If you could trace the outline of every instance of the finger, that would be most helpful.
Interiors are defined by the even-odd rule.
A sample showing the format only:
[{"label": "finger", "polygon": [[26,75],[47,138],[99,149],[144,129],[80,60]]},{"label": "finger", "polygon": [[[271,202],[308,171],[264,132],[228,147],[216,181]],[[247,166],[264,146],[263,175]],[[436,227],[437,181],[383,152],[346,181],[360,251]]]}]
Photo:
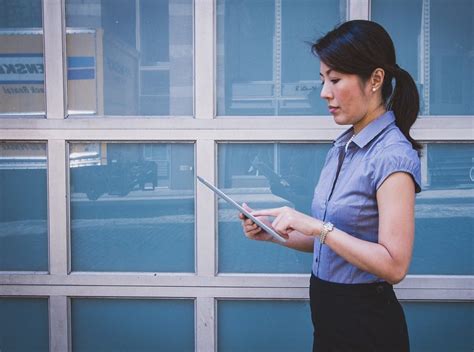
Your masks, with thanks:
[{"label": "finger", "polygon": [[251,230],[245,229],[244,233],[246,237],[249,237],[250,238],[254,236],[256,232],[256,230],[255,229]]},{"label": "finger", "polygon": [[283,215],[281,214],[280,214],[274,218],[271,224],[271,225],[274,229],[278,231],[281,227],[281,224],[283,219]]},{"label": "finger", "polygon": [[259,228],[259,226],[255,224],[251,224],[253,225],[246,225],[245,227],[245,231],[252,231]]},{"label": "finger", "polygon": [[246,219],[244,222],[245,225],[253,225],[255,224],[253,220],[249,219]]},{"label": "finger", "polygon": [[250,237],[254,237],[259,234],[261,233],[261,229],[260,228],[247,232],[249,238]]},{"label": "finger", "polygon": [[277,217],[276,217],[272,223],[272,227],[279,233],[287,236],[291,229],[290,230],[291,226],[290,223],[286,217],[282,215],[281,215]]},{"label": "finger", "polygon": [[250,225],[254,223],[252,220],[246,217],[244,216],[246,215],[239,214],[239,218],[240,218],[242,222],[241,223],[244,228],[246,225]]},{"label": "finger", "polygon": [[248,220],[249,219],[245,214],[241,213],[239,213],[239,218],[244,221]]},{"label": "finger", "polygon": [[270,209],[265,209],[253,211],[251,214],[254,216],[271,216],[276,217],[282,213],[283,209],[284,208],[274,208]]},{"label": "finger", "polygon": [[251,222],[246,225],[250,228],[257,228],[258,226],[256,223],[252,222]]}]

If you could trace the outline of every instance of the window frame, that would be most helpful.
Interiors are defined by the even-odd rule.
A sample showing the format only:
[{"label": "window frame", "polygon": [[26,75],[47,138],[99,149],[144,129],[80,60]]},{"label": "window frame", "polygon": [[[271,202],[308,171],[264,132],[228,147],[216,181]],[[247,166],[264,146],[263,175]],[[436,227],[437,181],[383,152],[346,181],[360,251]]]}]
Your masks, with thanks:
[{"label": "window frame", "polygon": [[[197,273],[162,273],[156,277],[149,273],[71,273],[69,253],[68,166],[68,142],[126,141],[195,142],[195,166],[199,174],[214,184],[217,180],[217,142],[330,142],[346,128],[335,124],[330,116],[286,116],[282,117],[236,116],[216,119],[216,66],[218,50],[216,43],[216,0],[193,0],[194,72],[194,118],[158,118],[123,116],[92,117],[75,115],[74,119],[67,119],[67,102],[65,0],[43,0],[46,119],[34,119],[28,116],[0,119],[0,140],[33,141],[47,142],[48,186],[49,273],[0,273],[0,296],[18,296],[49,297],[50,350],[70,351],[70,298],[78,297],[179,298],[195,298],[195,322],[196,350],[217,350],[217,323],[216,303],[218,299],[252,299],[303,300],[308,299],[309,274],[217,274],[216,251],[216,206],[214,196],[201,185],[195,185],[196,233],[195,256]],[[410,275],[394,289],[401,300],[433,302],[474,302],[474,275]],[[473,115],[463,116],[420,116],[412,130],[413,137],[423,143],[438,142],[474,142]],[[348,0],[348,19],[370,19],[370,0]],[[132,127],[117,129],[118,125]]]}]

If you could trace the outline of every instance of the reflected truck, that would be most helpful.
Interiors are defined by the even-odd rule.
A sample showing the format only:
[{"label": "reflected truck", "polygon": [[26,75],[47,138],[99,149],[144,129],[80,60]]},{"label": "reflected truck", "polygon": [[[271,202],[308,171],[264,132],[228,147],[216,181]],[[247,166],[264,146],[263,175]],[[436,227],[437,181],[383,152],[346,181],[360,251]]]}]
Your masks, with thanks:
[{"label": "reflected truck", "polygon": [[75,179],[73,192],[85,193],[89,200],[96,200],[104,194],[115,195],[122,197],[128,195],[131,191],[136,189],[143,190],[154,190],[157,186],[157,165],[155,161],[119,161],[113,160],[110,164],[102,165],[93,165],[74,168],[71,169],[71,176]]}]

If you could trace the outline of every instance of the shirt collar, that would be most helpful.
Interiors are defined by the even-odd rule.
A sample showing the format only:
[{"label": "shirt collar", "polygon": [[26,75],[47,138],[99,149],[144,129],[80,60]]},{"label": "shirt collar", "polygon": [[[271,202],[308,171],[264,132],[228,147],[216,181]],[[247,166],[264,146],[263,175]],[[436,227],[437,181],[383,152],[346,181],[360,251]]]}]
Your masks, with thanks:
[{"label": "shirt collar", "polygon": [[[381,132],[388,126],[395,122],[395,117],[392,111],[388,111],[372,121],[355,136],[352,140],[359,148],[363,148],[377,136]],[[335,140],[334,145],[338,147],[343,146],[350,140],[353,135],[353,126],[343,133]]]}]

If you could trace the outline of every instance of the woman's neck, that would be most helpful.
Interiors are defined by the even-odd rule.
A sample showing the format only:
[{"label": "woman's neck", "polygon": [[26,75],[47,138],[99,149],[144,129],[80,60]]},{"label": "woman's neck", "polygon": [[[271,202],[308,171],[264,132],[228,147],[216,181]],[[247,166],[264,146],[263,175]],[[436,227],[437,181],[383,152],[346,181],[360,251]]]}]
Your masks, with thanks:
[{"label": "woman's neck", "polygon": [[385,106],[382,104],[380,105],[379,105],[374,109],[370,111],[360,120],[355,124],[354,123],[353,127],[354,134],[357,134],[374,120],[386,112]]}]

